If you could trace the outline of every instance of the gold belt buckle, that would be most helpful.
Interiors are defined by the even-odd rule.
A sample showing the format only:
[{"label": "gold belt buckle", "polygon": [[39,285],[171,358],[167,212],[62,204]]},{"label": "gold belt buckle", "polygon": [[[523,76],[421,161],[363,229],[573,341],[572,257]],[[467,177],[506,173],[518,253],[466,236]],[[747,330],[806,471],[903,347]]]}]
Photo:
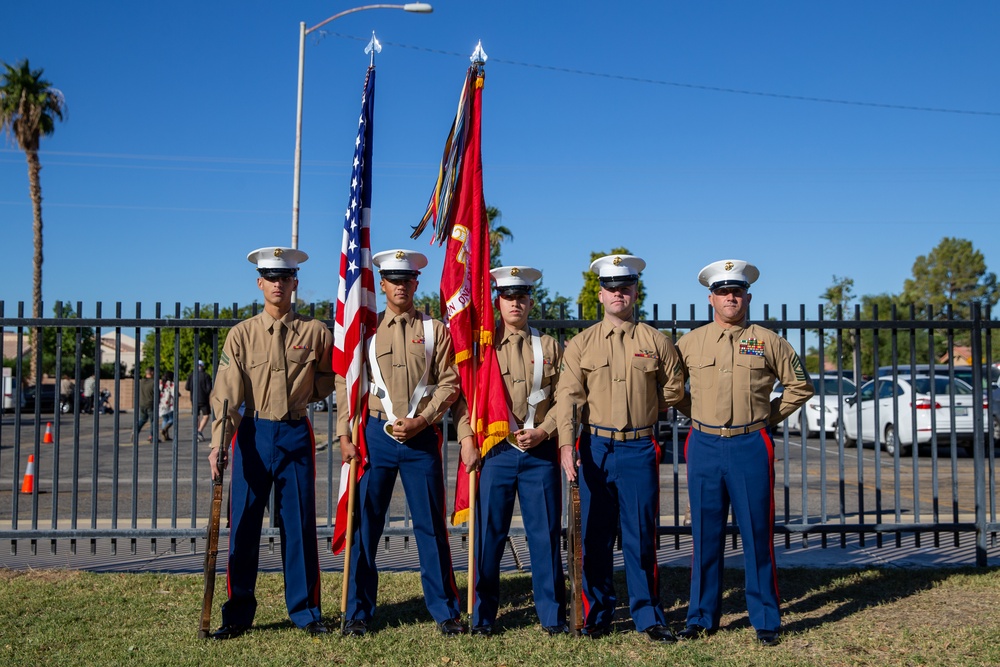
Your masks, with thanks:
[{"label": "gold belt buckle", "polygon": [[728,438],[732,436],[732,429],[729,427],[722,426],[724,427],[720,427],[720,437]]}]

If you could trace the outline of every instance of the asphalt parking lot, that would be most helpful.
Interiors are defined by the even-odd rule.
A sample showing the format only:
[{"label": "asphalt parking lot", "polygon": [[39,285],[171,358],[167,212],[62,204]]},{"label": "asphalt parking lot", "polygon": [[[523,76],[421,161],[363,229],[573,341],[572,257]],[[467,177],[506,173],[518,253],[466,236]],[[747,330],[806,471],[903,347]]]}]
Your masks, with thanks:
[{"label": "asphalt parking lot", "polygon": [[[41,528],[180,527],[200,530],[206,525],[211,493],[206,458],[209,444],[197,441],[194,433],[195,415],[182,413],[175,441],[148,443],[149,425],[135,442],[131,437],[133,413],[108,415],[43,415],[36,428],[34,420],[23,420],[17,429],[9,413],[0,424],[0,530],[37,526]],[[975,507],[972,459],[964,449],[919,452],[916,457],[895,457],[870,449],[841,448],[832,436],[802,439],[797,433],[776,433],[775,494],[777,524],[793,525],[808,522],[881,524],[972,521]],[[665,555],[683,549],[687,489],[682,434],[662,438],[660,524],[676,534],[662,535]],[[336,413],[318,412],[312,415],[317,442],[317,510],[320,526],[332,527],[340,473],[339,447],[332,445]],[[783,551],[815,549],[820,538],[794,534],[775,537]],[[37,494],[20,494],[28,454],[35,452],[35,437],[39,439],[35,478]],[[405,530],[408,519],[401,484],[397,485],[390,513],[391,525]],[[950,534],[913,543],[913,548],[970,548],[969,534],[956,547]],[[454,442],[445,444],[448,495],[454,488],[458,449]],[[394,536],[386,550],[414,553],[402,536]],[[876,538],[869,536],[865,544],[852,535],[851,541],[859,549],[873,549]],[[44,432],[51,422],[54,442],[44,443]],[[150,548],[148,539],[139,541],[136,555]],[[127,561],[132,558],[131,548],[118,552]],[[186,540],[180,540],[180,554],[190,550]],[[105,549],[107,540],[98,540],[92,549]],[[166,558],[161,544],[153,559]],[[263,548],[269,553],[272,546],[267,539]]]}]

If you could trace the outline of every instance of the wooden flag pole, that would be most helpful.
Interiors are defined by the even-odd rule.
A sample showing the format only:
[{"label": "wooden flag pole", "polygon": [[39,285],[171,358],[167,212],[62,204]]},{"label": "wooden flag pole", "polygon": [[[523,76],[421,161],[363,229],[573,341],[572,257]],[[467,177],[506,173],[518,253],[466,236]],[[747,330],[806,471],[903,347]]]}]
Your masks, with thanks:
[{"label": "wooden flag pole", "polygon": [[[345,630],[347,620],[346,616],[348,600],[348,591],[351,568],[351,552],[353,544],[353,535],[355,527],[355,509],[357,493],[357,478],[358,462],[357,458],[353,458],[350,463],[348,486],[347,524],[345,537],[344,558],[341,601],[341,631]],[[352,425],[352,443],[357,443],[361,418],[361,404],[363,397],[359,390],[357,409]]]},{"label": "wooden flag pole", "polygon": [[468,561],[469,579],[467,611],[470,616],[473,614],[475,598],[475,519],[477,487],[477,472],[474,468],[469,474],[469,507],[468,534],[469,546]]},{"label": "wooden flag pole", "polygon": [[[478,473],[475,467],[469,473],[469,503],[468,534],[468,579],[467,612],[471,618],[474,612],[475,596],[475,527]],[[479,365],[478,352],[479,344],[477,340],[473,344],[472,375],[476,382],[476,386],[470,418],[470,423],[473,433],[474,442],[478,448],[477,411],[479,398],[478,385],[478,371]]]},{"label": "wooden flag pole", "polygon": [[358,462],[356,458],[351,460],[348,484],[348,506],[347,525],[345,539],[344,559],[341,604],[341,631],[346,627],[346,617],[348,598],[348,591],[351,567],[351,552],[353,544],[353,536],[355,524],[355,507],[357,492],[357,482],[356,478]]}]

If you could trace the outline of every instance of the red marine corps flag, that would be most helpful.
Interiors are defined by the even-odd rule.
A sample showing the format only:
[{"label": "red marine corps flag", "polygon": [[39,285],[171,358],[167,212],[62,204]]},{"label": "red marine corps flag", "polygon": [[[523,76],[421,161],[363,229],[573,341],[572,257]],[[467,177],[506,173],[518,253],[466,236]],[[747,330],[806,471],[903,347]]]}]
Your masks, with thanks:
[{"label": "red marine corps flag", "polygon": [[[428,220],[432,220],[435,228],[434,240],[447,243],[440,288],[443,314],[449,327],[463,390],[469,406],[470,421],[482,454],[509,434],[509,415],[506,391],[493,344],[495,324],[491,292],[489,232],[483,188],[481,145],[481,99],[485,75],[484,70],[485,55],[478,46],[471,66],[468,70],[456,117],[447,140],[438,180],[424,217],[415,229],[414,238],[421,233]],[[469,519],[470,504],[469,479],[460,460],[452,522],[456,525]]]},{"label": "red marine corps flag", "polygon": [[[334,333],[333,370],[346,379],[350,424],[358,426],[351,438],[359,449],[363,463],[368,459],[364,439],[364,426],[369,388],[369,381],[364,357],[367,342],[378,327],[370,242],[371,174],[375,68],[371,65],[366,76],[353,165],[349,202],[345,215],[340,266],[340,276]],[[348,519],[348,484],[351,466],[345,463],[342,467],[340,490],[332,543],[333,553],[339,553],[345,547]],[[364,465],[355,467],[358,480],[364,473]]]}]

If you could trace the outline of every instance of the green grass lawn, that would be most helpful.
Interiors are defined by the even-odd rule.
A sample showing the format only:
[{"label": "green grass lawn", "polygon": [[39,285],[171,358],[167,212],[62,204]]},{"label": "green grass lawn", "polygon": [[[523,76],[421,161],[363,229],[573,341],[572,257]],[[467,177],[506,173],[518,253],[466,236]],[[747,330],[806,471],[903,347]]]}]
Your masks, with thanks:
[{"label": "green grass lawn", "polygon": [[[977,665],[1000,665],[1000,569],[862,569],[781,569],[784,633],[782,645],[770,649],[758,646],[745,612],[741,569],[728,572],[721,632],[708,639],[671,645],[654,645],[633,630],[627,611],[624,578],[618,575],[619,607],[615,634],[599,640],[547,636],[537,623],[531,602],[530,577],[525,574],[504,575],[498,632],[493,638],[441,638],[423,604],[418,573],[382,574],[375,630],[363,639],[347,639],[335,634],[317,640],[292,626],[285,613],[281,575],[268,573],[259,578],[256,628],[243,637],[223,643],[197,639],[202,589],[201,576],[168,574],[99,574],[75,571],[0,571],[0,665],[39,667],[45,665],[563,665],[823,665]],[[668,620],[675,630],[683,627],[688,589],[688,569],[661,569],[661,589]],[[322,578],[326,618],[339,628],[340,574],[328,573]],[[219,580],[213,627],[218,623],[225,582]],[[465,578],[458,579],[464,595]]]}]

